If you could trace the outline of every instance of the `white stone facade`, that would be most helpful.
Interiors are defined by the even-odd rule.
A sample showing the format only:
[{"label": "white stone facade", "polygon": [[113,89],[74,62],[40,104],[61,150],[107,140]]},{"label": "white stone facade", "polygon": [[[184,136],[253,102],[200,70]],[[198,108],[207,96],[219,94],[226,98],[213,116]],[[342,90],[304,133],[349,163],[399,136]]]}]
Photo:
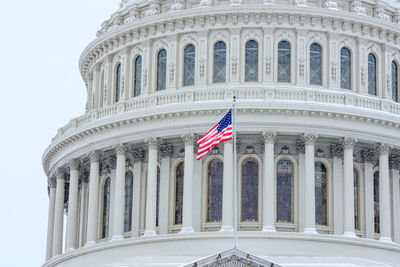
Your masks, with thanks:
[{"label": "white stone facade", "polygon": [[[195,140],[211,128],[231,107],[233,95],[237,97],[238,170],[239,200],[239,249],[283,266],[301,266],[331,264],[335,266],[396,266],[400,261],[400,129],[399,76],[393,76],[393,63],[400,67],[400,3],[396,1],[268,1],[264,0],[198,1],[137,1],[123,0],[118,11],[102,25],[95,40],[83,51],[80,61],[80,70],[87,87],[86,113],[59,129],[43,156],[43,167],[48,178],[50,199],[46,261],[45,266],[106,266],[110,264],[129,266],[183,266],[232,248],[233,206],[233,142],[224,143],[200,161],[195,160],[196,147]],[[244,162],[250,159],[257,163],[257,220],[241,221],[242,177]],[[277,201],[277,165],[282,159],[292,163],[291,221],[278,221]],[[208,217],[209,164],[217,159],[223,162],[223,180],[221,221],[209,222]],[[316,224],[316,162],[326,167],[325,224]],[[282,41],[290,43],[289,82],[280,82],[280,60],[278,48]],[[312,84],[310,46],[317,43],[321,48],[321,84]],[[215,82],[215,45],[219,42],[226,44],[224,82]],[[247,82],[247,44],[250,39],[257,43],[256,80]],[[185,175],[182,192],[182,222],[176,224],[176,179],[178,166],[182,163]],[[190,45],[195,46],[193,84],[185,85],[185,50]],[[350,89],[342,89],[342,47],[351,51]],[[129,170],[133,174],[130,225],[125,229],[126,174]],[[159,90],[159,52],[165,50],[165,86]],[[104,211],[106,181],[110,182],[107,235],[104,239]],[[370,54],[376,58],[375,94],[370,94]],[[374,204],[374,176],[377,172],[379,183],[379,202]],[[355,207],[354,171],[358,178],[358,201]],[[68,220],[63,221],[64,207],[68,210]],[[376,211],[381,219],[375,228]],[[141,56],[140,72],[135,62]],[[140,79],[140,95],[136,90]],[[67,233],[63,237],[63,224]]]}]

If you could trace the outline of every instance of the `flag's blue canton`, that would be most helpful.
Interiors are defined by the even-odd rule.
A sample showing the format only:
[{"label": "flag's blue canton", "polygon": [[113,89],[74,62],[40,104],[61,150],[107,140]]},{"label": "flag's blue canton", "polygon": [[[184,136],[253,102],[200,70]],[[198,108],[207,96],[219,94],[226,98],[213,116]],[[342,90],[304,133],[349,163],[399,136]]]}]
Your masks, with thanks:
[{"label": "flag's blue canton", "polygon": [[232,110],[230,110],[221,120],[218,124],[217,129],[218,133],[219,133],[229,126],[230,125],[232,124],[232,115],[231,117]]}]

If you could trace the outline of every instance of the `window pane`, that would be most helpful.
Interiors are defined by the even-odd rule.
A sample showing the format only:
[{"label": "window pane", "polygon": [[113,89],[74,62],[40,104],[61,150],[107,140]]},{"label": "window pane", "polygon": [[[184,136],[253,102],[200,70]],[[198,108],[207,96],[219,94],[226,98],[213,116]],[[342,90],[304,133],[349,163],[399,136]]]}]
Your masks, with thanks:
[{"label": "window pane", "polygon": [[187,86],[194,85],[195,75],[195,49],[194,45],[191,44],[187,46],[186,47],[184,51],[184,84],[182,85]]},{"label": "window pane", "polygon": [[182,162],[176,167],[175,178],[175,217],[174,224],[182,224],[183,201],[183,194],[184,174],[184,163]]},{"label": "window pane", "polygon": [[166,71],[167,57],[167,53],[165,49],[163,49],[159,51],[157,59],[157,91],[160,90],[164,90],[166,87]]},{"label": "window pane", "polygon": [[392,61],[392,97],[393,101],[398,102],[398,72],[397,63],[394,61]]},{"label": "window pane", "polygon": [[226,46],[224,42],[220,41],[221,42],[217,42],[214,46],[214,65],[213,82],[216,83],[225,82],[226,80]]},{"label": "window pane", "polygon": [[316,43],[313,43],[310,47],[310,84],[318,85],[322,85],[322,50],[320,45]]},{"label": "window pane", "polygon": [[278,82],[290,82],[290,71],[291,73],[290,66],[291,61],[290,63],[290,58],[291,50],[290,43],[286,41],[281,41],[278,45]]},{"label": "window pane", "polygon": [[127,171],[125,175],[125,200],[124,221],[124,232],[126,232],[131,231],[132,219],[132,209],[133,189],[133,174],[131,171]]},{"label": "window pane", "polygon": [[354,223],[355,229],[360,229],[359,220],[359,185],[360,181],[359,180],[359,176],[357,171],[354,167],[353,171],[354,183]]},{"label": "window pane", "polygon": [[107,238],[109,235],[109,229],[110,209],[110,191],[111,189],[110,178],[107,178],[104,184],[103,189],[103,209],[102,232],[102,238]]},{"label": "window pane", "polygon": [[208,179],[207,184],[208,182],[207,191],[208,192],[207,199],[207,222],[220,222],[222,219],[222,201],[223,179],[223,165],[222,161],[216,159],[211,161],[208,166]]},{"label": "window pane", "polygon": [[134,96],[139,96],[141,93],[141,85],[142,67],[142,57],[140,56],[138,56],[135,61],[135,65],[134,80]]},{"label": "window pane", "polygon": [[245,81],[248,82],[257,82],[258,80],[258,44],[255,40],[251,40],[246,43],[245,60]]},{"label": "window pane", "polygon": [[326,168],[324,164],[320,162],[316,162],[315,165],[315,200],[316,224],[323,225],[327,225],[327,172]]},{"label": "window pane", "polygon": [[293,207],[292,208],[293,198],[293,165],[291,161],[284,159],[286,160],[280,160],[277,164],[277,222],[293,223],[292,213]]},{"label": "window pane", "polygon": [[374,227],[375,233],[380,233],[380,228],[379,203],[379,171],[378,171],[374,173]]},{"label": "window pane", "polygon": [[377,86],[376,59],[376,57],[372,54],[370,53],[368,56],[368,93],[374,95],[378,94],[377,93],[376,90]]},{"label": "window pane", "polygon": [[241,221],[258,221],[258,164],[254,159],[248,160],[243,163],[242,168],[242,186]]},{"label": "window pane", "polygon": [[157,181],[156,198],[156,224],[157,228],[159,224],[159,210],[160,194],[160,169],[161,168],[157,167]]},{"label": "window pane", "polygon": [[118,102],[120,98],[120,86],[121,70],[121,64],[118,64],[117,68],[116,69],[116,81],[115,79],[116,83],[115,87],[116,89],[115,98],[115,102]]},{"label": "window pane", "polygon": [[349,49],[345,47],[341,49],[341,53],[340,70],[340,84],[341,88],[346,89],[351,89],[351,79],[352,81],[351,72],[351,63],[352,65],[351,58],[351,53]]}]

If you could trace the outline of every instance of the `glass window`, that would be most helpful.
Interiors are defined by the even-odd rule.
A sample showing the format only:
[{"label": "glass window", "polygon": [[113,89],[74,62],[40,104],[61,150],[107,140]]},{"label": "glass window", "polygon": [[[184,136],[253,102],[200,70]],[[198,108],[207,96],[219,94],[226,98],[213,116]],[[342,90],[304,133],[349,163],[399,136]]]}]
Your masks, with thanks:
[{"label": "glass window", "polygon": [[379,171],[378,171],[374,173],[374,182],[373,180],[374,186],[373,190],[374,192],[374,227],[375,233],[380,233],[380,223],[379,199]]},{"label": "glass window", "polygon": [[183,85],[186,86],[194,85],[195,77],[195,46],[191,44],[190,44],[185,47],[184,52],[184,81]]},{"label": "glass window", "polygon": [[398,92],[399,92],[398,81],[399,76],[398,75],[398,70],[397,63],[394,61],[392,61],[392,97],[393,101],[397,102],[399,101]]},{"label": "glass window", "polygon": [[377,90],[376,92],[377,86],[377,75],[376,70],[377,64],[375,54],[374,56],[371,52],[368,56],[368,93],[372,95],[377,95]]},{"label": "glass window", "polygon": [[110,197],[111,187],[110,178],[107,178],[104,183],[103,188],[103,205],[102,224],[102,238],[107,238],[109,235],[109,230],[110,210]]},{"label": "glass window", "polygon": [[157,165],[157,181],[156,198],[156,225],[158,228],[159,222],[159,210],[160,194],[160,169]]},{"label": "glass window", "polygon": [[281,159],[277,164],[276,172],[277,172],[277,204],[277,219],[276,217],[277,222],[293,223],[293,169],[294,167],[291,161],[286,159]]},{"label": "glass window", "polygon": [[242,166],[242,190],[241,188],[242,193],[241,204],[241,221],[258,221],[258,181],[259,183],[258,174],[258,165],[257,161],[253,159],[249,159],[244,162]]},{"label": "glass window", "polygon": [[214,45],[214,64],[213,77],[213,81],[214,83],[218,83],[225,82],[226,80],[226,45],[224,42],[220,41]]},{"label": "glass window", "polygon": [[118,64],[117,68],[116,69],[116,77],[115,82],[116,82],[115,86],[116,90],[115,95],[115,103],[117,103],[119,101],[120,97],[120,93],[121,87],[120,89],[121,81],[121,64]]},{"label": "glass window", "polygon": [[132,210],[133,190],[133,175],[132,171],[128,171],[125,175],[125,200],[124,221],[124,232],[128,232],[131,231],[132,219]]},{"label": "glass window", "polygon": [[351,71],[351,67],[352,63],[351,58],[351,53],[349,49],[345,47],[343,47],[340,52],[341,56],[340,65],[340,84],[341,88],[346,89],[351,89],[351,82],[352,78]]},{"label": "glass window", "polygon": [[245,60],[245,81],[248,82],[257,82],[258,80],[258,43],[254,40],[250,40],[246,43]]},{"label": "glass window", "polygon": [[166,77],[167,57],[167,53],[165,49],[163,49],[159,51],[157,58],[157,91],[162,90],[164,90],[166,87]]},{"label": "glass window", "polygon": [[360,183],[359,176],[357,171],[354,167],[353,171],[354,183],[354,223],[355,229],[356,229],[360,230],[359,213],[359,205],[360,193],[359,189]]},{"label": "glass window", "polygon": [[290,82],[291,72],[291,47],[289,42],[285,41],[281,41],[278,45],[278,72],[277,76],[278,78],[278,82]]},{"label": "glass window", "polygon": [[215,159],[210,162],[208,166],[207,192],[207,222],[220,222],[222,219],[222,201],[223,179],[223,164],[221,160]]},{"label": "glass window", "polygon": [[322,49],[320,45],[316,43],[312,43],[310,47],[310,84],[318,85],[322,85]]},{"label": "glass window", "polygon": [[315,213],[316,224],[323,225],[327,225],[327,173],[327,169],[325,165],[323,163],[319,162],[315,162]]},{"label": "glass window", "polygon": [[134,96],[139,96],[141,93],[141,87],[142,69],[142,57],[140,56],[138,56],[135,61],[134,80]]},{"label": "glass window", "polygon": [[183,204],[183,194],[184,174],[184,163],[182,162],[176,167],[175,176],[175,207],[174,224],[179,225],[177,224],[182,224]]}]

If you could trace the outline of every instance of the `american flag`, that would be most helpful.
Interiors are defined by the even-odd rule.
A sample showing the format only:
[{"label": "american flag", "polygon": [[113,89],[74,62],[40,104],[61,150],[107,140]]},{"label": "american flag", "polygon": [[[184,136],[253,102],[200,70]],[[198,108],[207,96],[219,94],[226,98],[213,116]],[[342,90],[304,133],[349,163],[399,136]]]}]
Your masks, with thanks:
[{"label": "american flag", "polygon": [[204,135],[197,140],[199,147],[197,155],[197,160],[199,160],[210,151],[212,147],[218,146],[219,143],[233,139],[232,138],[232,110],[230,110],[213,128]]}]

